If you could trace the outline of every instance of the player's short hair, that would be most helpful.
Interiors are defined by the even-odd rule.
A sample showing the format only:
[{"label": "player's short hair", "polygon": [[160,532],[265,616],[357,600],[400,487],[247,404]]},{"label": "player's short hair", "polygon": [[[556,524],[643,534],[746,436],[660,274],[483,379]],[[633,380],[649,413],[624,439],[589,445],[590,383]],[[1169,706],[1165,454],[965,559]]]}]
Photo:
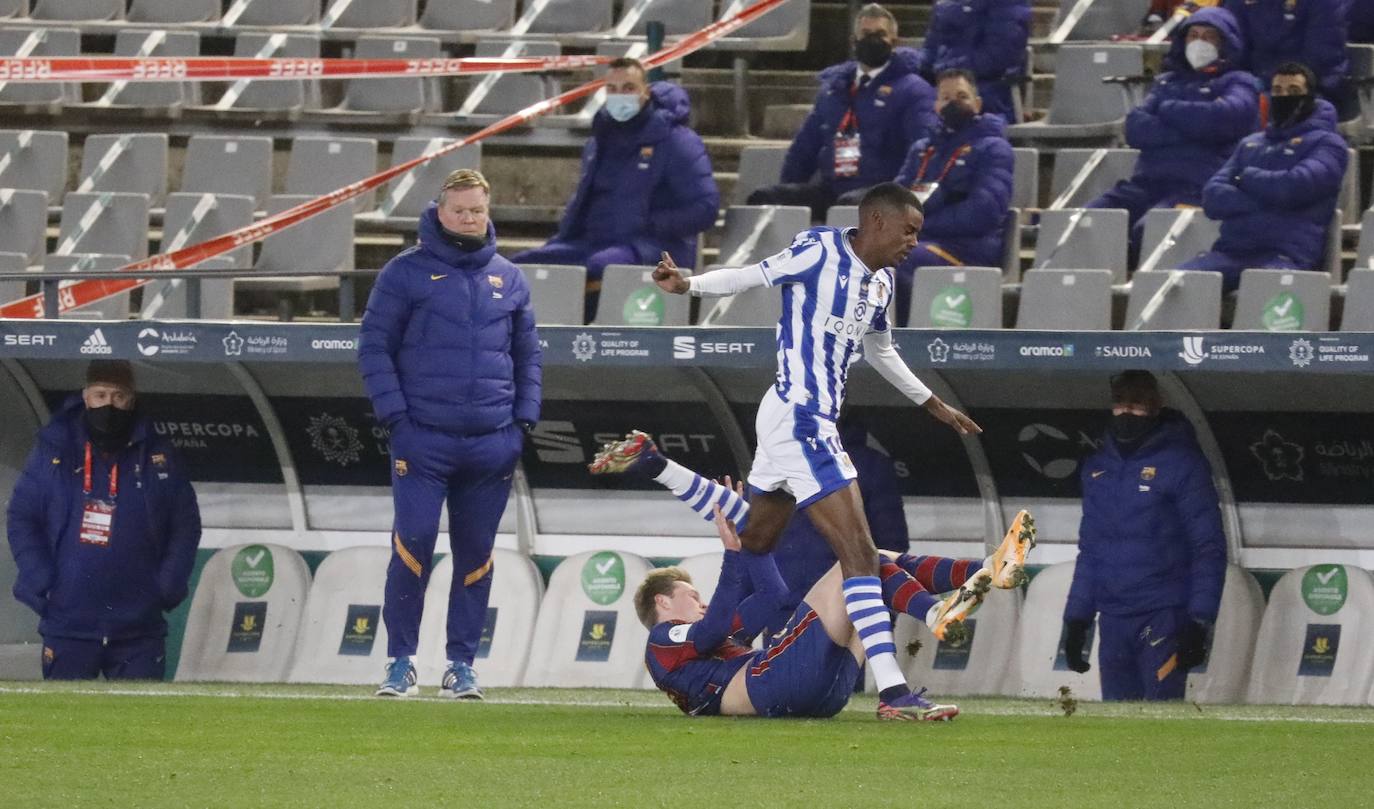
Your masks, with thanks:
[{"label": "player's short hair", "polygon": [[490,184],[478,170],[464,168],[456,170],[448,175],[441,186],[438,199],[442,200],[445,192],[452,190],[459,190],[469,188],[479,188],[490,197]]},{"label": "player's short hair", "polygon": [[649,573],[636,591],[634,601],[637,616],[644,626],[651,629],[657,622],[657,606],[655,600],[656,595],[671,596],[677,582],[692,583],[691,576],[682,567],[672,566],[653,570]]},{"label": "player's short hair", "polygon": [[967,82],[976,98],[979,94],[976,76],[969,70],[961,68],[950,68],[939,72],[935,78],[935,86],[938,87],[943,82],[948,80],[961,79]]},{"label": "player's short hair", "polygon": [[863,196],[859,205],[859,211],[861,220],[868,211],[877,205],[892,211],[901,211],[908,207],[913,207],[924,216],[923,205],[915,193],[909,188],[894,182],[884,182],[870,188]]},{"label": "player's short hair", "polygon": [[1127,370],[1113,376],[1110,380],[1111,397],[1113,404],[1125,403],[1146,405],[1156,408],[1162,405],[1162,397],[1156,377],[1150,372],[1143,370]]},{"label": "player's short hair", "polygon": [[896,18],[889,10],[877,3],[869,3],[858,10],[854,22],[854,29],[857,33],[860,19],[883,19],[889,24],[894,35],[898,32],[898,23]]},{"label": "player's short hair", "polygon": [[1295,61],[1281,63],[1274,72],[1274,75],[1293,76],[1302,76],[1305,80],[1305,86],[1308,94],[1316,94],[1317,84],[1316,75],[1312,69],[1303,63]]},{"label": "player's short hair", "polygon": [[632,57],[618,57],[607,63],[607,70],[620,69],[631,69],[637,71],[642,79],[647,82],[647,70],[641,61]]}]

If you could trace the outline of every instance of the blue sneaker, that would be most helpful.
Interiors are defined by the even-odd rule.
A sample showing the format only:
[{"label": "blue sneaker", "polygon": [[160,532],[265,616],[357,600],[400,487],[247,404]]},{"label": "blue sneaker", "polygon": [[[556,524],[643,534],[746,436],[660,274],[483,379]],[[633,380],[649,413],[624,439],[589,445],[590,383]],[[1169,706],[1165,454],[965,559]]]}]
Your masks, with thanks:
[{"label": "blue sneaker", "polygon": [[441,696],[453,699],[483,700],[484,696],[478,684],[475,672],[469,664],[458,662],[451,662],[442,679],[440,692]]},{"label": "blue sneaker", "polygon": [[591,474],[597,475],[633,472],[652,477],[662,471],[665,462],[649,435],[641,431],[635,430],[627,434],[624,439],[607,444],[596,454],[588,467]]},{"label": "blue sneaker", "polygon": [[407,697],[418,692],[417,677],[416,670],[409,657],[400,657],[391,661],[386,668],[387,674],[382,684],[375,693],[376,696],[395,697]]},{"label": "blue sneaker", "polygon": [[925,688],[896,699],[890,702],[878,701],[877,718],[881,720],[914,721],[948,721],[959,714],[958,706],[936,704],[924,698]]}]

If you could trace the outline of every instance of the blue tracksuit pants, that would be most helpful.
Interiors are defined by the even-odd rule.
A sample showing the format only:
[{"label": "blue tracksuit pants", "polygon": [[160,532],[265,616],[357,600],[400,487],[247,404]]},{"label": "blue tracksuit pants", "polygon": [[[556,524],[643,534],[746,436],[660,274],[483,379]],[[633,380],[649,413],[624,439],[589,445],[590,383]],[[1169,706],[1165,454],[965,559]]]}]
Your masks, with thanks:
[{"label": "blue tracksuit pants", "polygon": [[1171,700],[1184,698],[1187,672],[1178,667],[1178,629],[1191,620],[1184,609],[1170,607],[1141,615],[1123,616],[1099,614],[1099,630],[1101,634],[1099,653],[1102,694],[1104,701]]},{"label": "blue tracksuit pants", "polygon": [[391,560],[387,572],[383,614],[388,633],[388,656],[396,657],[416,654],[425,592],[432,570],[441,509],[447,501],[450,542],[454,565],[447,620],[447,653],[450,660],[472,664],[485,619],[493,572],[492,553],[496,531],[507,504],[514,471],[523,442],[523,433],[515,423],[489,434],[457,437],[405,421],[391,436],[393,502],[395,513]]},{"label": "blue tracksuit pants", "polygon": [[102,675],[108,680],[126,679],[163,680],[165,675],[165,638],[160,635],[118,640],[82,639],[46,636],[43,640],[42,671],[44,680],[76,680],[95,679]]}]

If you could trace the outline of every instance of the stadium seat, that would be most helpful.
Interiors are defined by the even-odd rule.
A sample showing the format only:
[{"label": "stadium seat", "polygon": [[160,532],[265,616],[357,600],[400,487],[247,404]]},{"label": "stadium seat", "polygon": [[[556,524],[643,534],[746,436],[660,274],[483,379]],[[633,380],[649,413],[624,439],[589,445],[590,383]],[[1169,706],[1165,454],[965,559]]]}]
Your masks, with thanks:
[{"label": "stadium seat", "polygon": [[0,19],[7,19],[26,16],[28,8],[28,0],[0,0]]},{"label": "stadium seat", "polygon": [[748,145],[743,147],[739,154],[738,176],[733,192],[733,205],[745,205],[750,194],[758,188],[776,184],[779,180],[787,149],[785,146]]},{"label": "stadium seat", "polygon": [[651,568],[646,560],[634,554],[611,551],[581,553],[564,559],[554,571],[540,608],[524,682],[526,686],[633,688],[651,686],[643,663],[648,632],[636,617],[632,595]]},{"label": "stadium seat", "polygon": [[1099,675],[1097,623],[1090,628],[1088,663],[1093,667],[1088,673],[1080,674],[1068,670],[1063,658],[1062,617],[1073,576],[1075,562],[1063,562],[1043,568],[1030,582],[1021,612],[1025,619],[1019,623],[1015,657],[1008,668],[1008,678],[1003,684],[1004,693],[1015,696],[1043,698],[1059,697],[1060,686],[1068,686],[1077,699],[1101,700],[1101,692]]},{"label": "stadium seat", "polygon": [[[1067,39],[1077,41],[1107,41],[1118,35],[1134,33],[1150,9],[1150,0],[1111,0],[1111,2],[1097,2],[1092,4],[1068,33]],[[1078,0],[1060,0],[1060,7],[1049,30],[1056,31]]]},{"label": "stadium seat", "polygon": [[[928,687],[938,698],[950,695],[997,695],[1007,688],[1008,671],[1012,668],[1023,596],[1019,590],[990,592],[977,612],[965,622],[973,637],[959,644],[937,641],[924,624],[905,614],[898,615],[894,628],[898,659],[908,682],[917,687]],[[914,640],[920,644],[915,653],[911,653]]]},{"label": "stadium seat", "polygon": [[[681,327],[689,325],[690,296],[666,294],[659,289],[652,279],[653,267],[615,264],[605,267],[597,313],[592,324],[604,326],[658,326]],[[690,275],[690,271],[684,270],[684,275]]]},{"label": "stadium seat", "polygon": [[138,259],[147,257],[150,202],[147,195],[134,193],[102,191],[68,193],[63,204],[56,254],[94,253],[126,255]]},{"label": "stadium seat", "polygon": [[[106,271],[115,270],[130,263],[131,257],[127,255],[90,253],[72,253],[68,254],[44,256],[41,269],[45,272]],[[131,310],[129,293],[124,293],[65,312],[62,317],[102,320],[122,320],[127,318]],[[108,339],[101,334],[98,338],[94,333],[85,339],[92,347],[108,345]]]},{"label": "stadium seat", "polygon": [[666,35],[672,37],[690,34],[710,24],[714,0],[626,0],[622,4],[622,15],[617,20],[611,33],[618,38],[632,37],[636,38],[645,36],[645,26],[648,21],[657,21],[663,23]]},{"label": "stadium seat", "polygon": [[427,0],[419,20],[420,28],[439,31],[495,31],[508,29],[514,24],[516,0]]},{"label": "stadium seat", "polygon": [[1022,216],[1022,210],[1011,206],[1003,223],[1003,249],[1000,269],[1002,270],[1005,282],[1018,282],[1021,276]]},{"label": "stadium seat", "polygon": [[1331,291],[1329,275],[1319,272],[1259,269],[1247,269],[1242,273],[1236,310],[1232,328],[1240,330],[1281,331],[1328,331],[1329,319]]},{"label": "stadium seat", "polygon": [[[1363,213],[1361,221],[1356,256],[1354,264],[1354,269],[1374,269],[1374,207]],[[0,180],[5,176],[1,173]],[[1,152],[4,147],[0,147]]]},{"label": "stadium seat", "polygon": [[321,0],[234,0],[226,9],[223,19],[224,27],[241,26],[257,26],[273,28],[283,26],[308,26],[317,24],[320,20]]},{"label": "stadium seat", "polygon": [[[48,213],[48,196],[44,191],[12,189],[0,187],[0,245],[7,251],[6,255],[18,255],[24,258],[17,269],[23,270],[25,265],[39,263],[46,250],[46,233]],[[13,271],[12,260],[6,262],[6,271]]]},{"label": "stadium seat", "polygon": [[1127,275],[1128,213],[1120,209],[1059,209],[1042,211],[1036,249],[1032,267],[1036,269],[1110,269],[1113,283],[1125,283]]},{"label": "stadium seat", "polygon": [[1032,147],[1014,147],[1013,190],[1011,206],[1023,210],[1040,208],[1039,193],[1039,150]]},{"label": "stadium seat", "polygon": [[[1052,207],[1063,208],[1082,207],[1112,188],[1119,181],[1131,177],[1139,154],[1139,150],[1123,148],[1081,149],[1070,148],[1057,150],[1054,154],[1054,162],[1050,198]],[[1074,186],[1079,174],[1086,169],[1088,174]],[[1065,198],[1067,191],[1072,192]]]},{"label": "stadium seat", "polygon": [[834,205],[827,209],[825,226],[840,228],[855,227],[859,224],[858,206],[846,205]]},{"label": "stadium seat", "polygon": [[1102,82],[1107,77],[1140,75],[1144,71],[1142,50],[1138,45],[1068,45],[1059,49],[1056,62],[1055,83],[1051,106],[1044,120],[1009,126],[1007,136],[1015,142],[1029,141],[1034,142],[1060,140],[1091,141],[1106,144],[1119,137],[1128,108],[1124,93],[1115,85]]},{"label": "stadium seat", "polygon": [[[38,29],[0,28],[0,57],[50,57],[77,56],[80,52],[80,33],[74,28],[50,28]],[[28,112],[55,114],[60,111],[64,103],[80,101],[80,85],[63,83],[20,83],[0,81],[0,107],[16,107]]]},{"label": "stadium seat", "polygon": [[1352,269],[1347,278],[1346,291],[1343,314],[1341,322],[1341,331],[1347,332],[1364,331],[1374,331],[1374,269],[1358,269]]},{"label": "stadium seat", "polygon": [[[518,552],[498,548],[493,551],[493,578],[487,614],[487,623],[473,664],[484,687],[511,687],[521,685],[529,655],[543,588],[542,576],[530,558]],[[447,611],[453,572],[452,556],[445,556],[434,568],[425,596],[425,605],[420,629],[417,667],[420,685],[439,685],[447,666]]]},{"label": "stadium seat", "polygon": [[295,550],[276,544],[236,545],[217,551],[202,570],[187,616],[182,648],[174,679],[178,681],[285,682],[301,627],[311,579],[307,564]]},{"label": "stadium seat", "polygon": [[403,28],[413,26],[416,22],[418,0],[367,0],[361,3],[350,0],[327,0],[321,20],[321,28],[369,30],[383,28]]},{"label": "stadium seat", "polygon": [[586,278],[586,270],[582,266],[529,264],[520,266],[530,287],[537,322],[542,325],[583,325]]},{"label": "stadium seat", "polygon": [[164,133],[127,134],[89,135],[84,143],[77,192],[117,191],[145,195],[152,207],[161,207],[167,190],[169,136]]},{"label": "stadium seat", "polygon": [[1237,565],[1229,564],[1226,571],[1219,613],[1213,631],[1207,660],[1204,665],[1191,670],[1188,679],[1188,696],[1196,702],[1216,704],[1235,704],[1243,701],[1249,680],[1251,661],[1254,655],[1255,643],[1265,606],[1263,594],[1254,577]]},{"label": "stadium seat", "polygon": [[756,263],[788,247],[798,233],[809,228],[811,213],[808,208],[800,206],[745,206],[730,206],[725,212],[723,231],[721,237],[718,263],[723,266],[738,267]]},{"label": "stadium seat", "polygon": [[[201,102],[199,82],[114,82],[105,89],[97,100],[80,106],[103,109],[126,109],[133,108],[161,115],[179,115],[183,105],[197,105]],[[114,55],[130,57],[197,57],[200,52],[200,36],[198,32],[136,29],[125,29],[116,33]]]},{"label": "stadium seat", "polygon": [[[0,273],[14,273],[26,271],[33,259],[21,252],[0,251]],[[24,296],[26,292],[26,282],[22,280],[0,281],[0,302],[7,302]],[[0,244],[10,244],[4,229],[4,212],[0,209]]]},{"label": "stadium seat", "polygon": [[922,267],[917,269],[914,277],[908,326],[914,328],[1001,329],[1003,321],[1002,270],[998,268],[972,267]]},{"label": "stadium seat", "polygon": [[65,191],[67,180],[68,148],[68,136],[66,132],[30,130],[0,130],[0,187],[43,191],[47,194],[49,202],[55,205],[59,203]]},{"label": "stadium seat", "polygon": [[1175,269],[1184,262],[1210,250],[1220,234],[1220,223],[1205,216],[1200,208],[1157,208],[1147,212],[1143,219],[1143,232],[1138,270],[1164,270]]},{"label": "stadium seat", "polygon": [[519,35],[532,34],[538,35],[577,34],[601,32],[610,28],[613,17],[613,0],[548,0],[543,3],[526,3],[522,14],[512,28],[512,32]]},{"label": "stadium seat", "polygon": [[[809,41],[809,26],[812,15],[812,0],[790,0],[728,36],[716,41],[711,47],[720,50],[743,51],[805,51]],[[721,0],[719,19],[725,19],[735,15],[751,4],[754,0]]]},{"label": "stadium seat", "polygon": [[124,0],[34,0],[29,16],[35,20],[66,21],[103,21],[123,19],[125,11]]},{"label": "stadium seat", "polygon": [[[489,74],[473,81],[470,89],[454,116],[458,119],[480,120],[517,112],[552,95],[550,83],[537,74]],[[561,49],[557,42],[546,40],[525,40],[512,42],[478,41],[474,55],[478,57],[528,57],[561,55]]]},{"label": "stadium seat", "polygon": [[349,547],[330,553],[318,567],[306,601],[304,616],[288,678],[290,682],[373,684],[380,682],[385,673],[388,634],[381,616],[386,574],[392,550],[386,546]]},{"label": "stadium seat", "polygon": [[190,137],[186,149],[180,190],[184,192],[246,195],[253,198],[255,209],[264,209],[271,192],[273,153],[273,143],[270,137],[228,135],[228,136],[197,134]]},{"label": "stadium seat", "polygon": [[1109,270],[1032,269],[1023,275],[1016,325],[1017,329],[1034,329],[1072,331],[1111,330],[1112,278]]},{"label": "stadium seat", "polygon": [[[172,279],[164,281],[154,281],[144,288],[143,298],[139,316],[144,319],[155,319],[172,320],[189,318],[190,287],[187,282]],[[199,318],[207,320],[230,320],[233,316],[233,280],[229,278],[203,278],[199,280]],[[190,268],[211,271],[232,271],[238,269],[231,254],[204,260]]]},{"label": "stadium seat", "polygon": [[[379,198],[377,209],[363,215],[403,223],[412,229],[427,205],[434,200],[446,177],[454,171],[464,168],[481,169],[481,142],[459,148],[439,158],[435,158],[388,182]],[[391,165],[397,165],[441,148],[451,142],[448,138],[400,137],[393,143]]]},{"label": "stadium seat", "polygon": [[[1133,275],[1127,304],[1125,323],[1126,330],[1211,330],[1220,328],[1222,276],[1217,272],[1167,270],[1163,271],[1138,271]],[[1167,284],[1158,303],[1152,303]],[[1143,319],[1148,310],[1149,318]]]},{"label": "stadium seat", "polygon": [[[325,211],[295,226],[266,237],[253,269],[260,273],[291,271],[323,271],[350,270],[354,268],[354,232],[353,213],[348,204],[342,204]],[[261,289],[309,291],[338,288],[338,276],[321,276],[308,279],[243,279],[235,283]],[[272,197],[268,205],[268,215],[276,214],[314,198],[310,195],[279,194]]]},{"label": "stadium seat", "polygon": [[[301,136],[292,140],[287,167],[284,194],[320,196],[375,174],[377,170],[377,141],[372,138]],[[354,210],[363,210],[374,206],[375,191],[369,191],[355,198],[353,205]]]},{"label": "stadium seat", "polygon": [[[347,84],[343,104],[337,109],[328,112],[360,113],[375,116],[384,114],[398,122],[415,123],[422,112],[437,106],[438,92],[433,80],[419,77],[352,79]],[[439,39],[364,36],[357,39],[354,57],[362,59],[429,59],[441,57],[442,53]]]},{"label": "stadium seat", "polygon": [[[221,116],[237,114],[247,114],[260,117],[298,118],[305,109],[316,109],[319,105],[320,92],[317,80],[239,80],[230,84],[217,100],[205,107],[196,108]],[[297,34],[244,32],[235,39],[234,57],[314,59],[320,57],[320,40],[318,34]]]},{"label": "stadium seat", "polygon": [[214,22],[220,19],[221,11],[221,0],[132,0],[128,13],[128,21],[164,24]]},{"label": "stadium seat", "polygon": [[[253,223],[254,203],[252,198],[244,195],[182,192],[168,195],[163,223],[163,233],[159,252],[165,253],[202,242]],[[247,269],[252,263],[252,245],[245,246],[225,254],[231,268]]]},{"label": "stadium seat", "polygon": [[1374,674],[1374,580],[1366,570],[1348,565],[1314,565],[1291,570],[1272,589],[1259,631],[1246,700],[1251,703],[1274,704],[1363,704],[1368,696]]},{"label": "stadium seat", "polygon": [[776,327],[781,315],[781,294],[779,290],[767,287],[757,287],[733,296],[704,300],[699,325],[710,327],[727,326]]}]

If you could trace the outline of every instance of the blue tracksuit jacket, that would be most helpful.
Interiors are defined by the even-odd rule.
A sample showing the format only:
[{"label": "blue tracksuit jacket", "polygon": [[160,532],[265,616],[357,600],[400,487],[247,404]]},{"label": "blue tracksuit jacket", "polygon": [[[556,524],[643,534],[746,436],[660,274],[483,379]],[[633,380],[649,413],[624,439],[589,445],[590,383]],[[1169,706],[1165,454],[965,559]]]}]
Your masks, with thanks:
[{"label": "blue tracksuit jacket", "polygon": [[1317,75],[1320,93],[1327,96],[1339,95],[1349,70],[1345,48],[1347,0],[1224,0],[1222,6],[1236,16],[1246,48],[1239,65],[1264,81],[1266,88],[1275,70],[1283,62],[1294,61],[1307,65]]}]

